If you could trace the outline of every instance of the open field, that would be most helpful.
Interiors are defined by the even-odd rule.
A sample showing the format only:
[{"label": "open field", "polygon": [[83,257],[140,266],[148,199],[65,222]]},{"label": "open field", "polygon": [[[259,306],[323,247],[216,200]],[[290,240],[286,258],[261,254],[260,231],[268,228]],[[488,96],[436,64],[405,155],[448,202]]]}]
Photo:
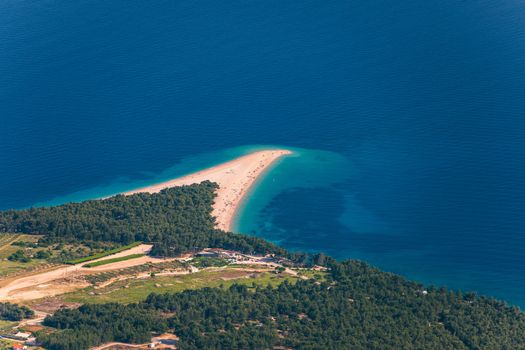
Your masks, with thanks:
[{"label": "open field", "polygon": [[12,349],[12,345],[17,342],[15,342],[7,339],[0,339],[0,350],[10,350]]},{"label": "open field", "polygon": [[35,260],[35,259],[27,263],[21,263],[23,262],[4,260],[0,261],[0,278],[12,276],[22,272],[31,271],[39,266],[46,261],[42,260]]},{"label": "open field", "polygon": [[207,287],[220,287],[221,285],[227,288],[235,283],[244,284],[250,286],[254,283],[261,286],[272,285],[277,285],[287,280],[292,283],[298,280],[298,277],[285,274],[281,274],[277,275],[270,271],[245,269],[247,270],[224,268],[219,269],[209,269],[194,273],[172,276],[156,276],[147,278],[118,281],[104,288],[96,289],[91,287],[71,293],[63,295],[64,302],[85,303],[98,303],[111,302],[128,303],[137,302],[143,300],[151,293],[155,293],[178,292],[189,289],[197,289]]},{"label": "open field", "polygon": [[0,331],[11,328],[17,324],[17,322],[8,321],[0,320]]},{"label": "open field", "polygon": [[141,245],[141,242],[135,242],[128,245],[120,247],[110,250],[96,254],[90,256],[77,259],[70,261],[67,262],[67,264],[72,264],[72,265],[99,259],[125,251],[138,246]]},{"label": "open field", "polygon": [[[16,234],[4,233],[0,235],[0,278],[14,275],[26,271],[30,271],[36,268],[38,268],[47,263],[45,260],[37,259],[33,259],[30,261],[25,263],[17,261],[8,261],[9,256],[22,248],[12,244],[19,241],[28,242],[36,242],[41,236],[36,235]],[[33,253],[43,249],[32,249]]]},{"label": "open field", "polygon": [[0,234],[0,253],[5,255],[4,251],[6,248],[11,246],[11,244],[18,240],[22,235],[18,234],[13,234],[4,233]]},{"label": "open field", "polygon": [[104,265],[111,264],[122,261],[131,260],[129,259],[134,259],[145,256],[145,254],[130,254],[132,255],[128,255],[116,258],[101,260],[83,265],[85,267],[90,268]]},{"label": "open field", "polygon": [[12,244],[19,241],[31,242],[35,242],[39,240],[41,236],[36,235],[16,234],[4,233],[0,235],[0,259],[6,258],[17,250],[22,248],[16,246]]}]

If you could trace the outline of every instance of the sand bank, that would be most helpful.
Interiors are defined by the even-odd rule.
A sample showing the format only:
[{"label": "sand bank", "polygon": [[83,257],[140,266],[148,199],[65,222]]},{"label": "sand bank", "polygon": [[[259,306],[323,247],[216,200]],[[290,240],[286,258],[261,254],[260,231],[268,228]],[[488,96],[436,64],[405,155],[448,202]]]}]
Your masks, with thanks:
[{"label": "sand bank", "polygon": [[123,193],[127,195],[144,192],[155,193],[163,189],[171,187],[194,184],[207,180],[218,183],[219,187],[213,208],[212,214],[216,219],[216,227],[226,231],[231,231],[234,217],[243,199],[260,176],[273,164],[280,158],[291,153],[290,150],[263,150],[252,153],[204,170],[175,179],[134,190]]}]

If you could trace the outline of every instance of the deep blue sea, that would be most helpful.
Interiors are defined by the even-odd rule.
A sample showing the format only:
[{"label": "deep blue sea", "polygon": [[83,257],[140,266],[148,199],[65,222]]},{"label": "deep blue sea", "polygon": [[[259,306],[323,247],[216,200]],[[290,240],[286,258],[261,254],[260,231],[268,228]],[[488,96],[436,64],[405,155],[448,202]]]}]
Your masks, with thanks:
[{"label": "deep blue sea", "polygon": [[245,204],[236,224],[240,231],[264,237],[293,250],[323,251],[338,258],[355,258],[420,281],[485,293],[525,307],[525,2],[517,0],[407,0],[403,1],[359,0],[245,0],[219,1],[159,0],[155,1],[115,0],[1,0],[0,5],[0,209],[17,208],[98,197],[209,166],[264,145],[291,148],[296,151],[267,174]]}]

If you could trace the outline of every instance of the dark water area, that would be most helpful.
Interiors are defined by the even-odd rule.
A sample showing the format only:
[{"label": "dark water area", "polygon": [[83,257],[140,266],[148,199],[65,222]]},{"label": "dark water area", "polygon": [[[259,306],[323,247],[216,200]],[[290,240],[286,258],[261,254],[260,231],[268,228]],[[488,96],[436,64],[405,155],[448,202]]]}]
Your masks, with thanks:
[{"label": "dark water area", "polygon": [[301,149],[300,156],[283,161],[257,188],[238,221],[239,230],[268,238],[293,250],[322,250],[338,258],[357,258],[417,280],[486,293],[525,307],[525,98],[525,4],[518,1],[325,1],[195,1],[5,0],[0,3],[0,209],[13,208],[78,199],[167,176],[226,159],[252,145],[279,145]]}]

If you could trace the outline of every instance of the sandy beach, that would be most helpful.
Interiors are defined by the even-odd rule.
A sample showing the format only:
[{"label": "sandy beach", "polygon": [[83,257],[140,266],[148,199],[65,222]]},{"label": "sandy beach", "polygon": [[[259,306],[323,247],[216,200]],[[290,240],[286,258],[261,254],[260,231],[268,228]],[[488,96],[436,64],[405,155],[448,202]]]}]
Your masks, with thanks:
[{"label": "sandy beach", "polygon": [[[263,150],[255,152],[198,172],[175,179],[123,193],[127,195],[142,192],[154,193],[166,188],[197,183],[207,180],[218,183],[220,187],[217,191],[217,195],[213,208],[213,214],[216,218],[216,228],[231,231],[234,216],[243,199],[260,176],[280,158],[291,153],[287,150]],[[78,277],[99,272],[119,269],[138,265],[168,261],[173,259],[160,259],[146,255],[138,258],[90,268],[85,267],[81,264],[69,266],[62,266],[45,271],[14,278],[9,278],[0,282],[0,300],[31,300],[65,293],[89,286],[88,282]],[[147,254],[151,249],[152,245],[142,244],[131,249],[109,256],[98,259],[93,261],[109,259],[132,254]]]},{"label": "sandy beach", "polygon": [[214,205],[212,214],[216,219],[216,228],[231,232],[234,217],[243,199],[260,176],[273,164],[280,158],[293,152],[284,149],[274,150],[267,150],[257,151],[207,169],[175,179],[145,187],[123,193],[127,195],[144,192],[155,193],[160,191],[166,188],[197,183],[207,180],[218,183],[219,187]]}]

